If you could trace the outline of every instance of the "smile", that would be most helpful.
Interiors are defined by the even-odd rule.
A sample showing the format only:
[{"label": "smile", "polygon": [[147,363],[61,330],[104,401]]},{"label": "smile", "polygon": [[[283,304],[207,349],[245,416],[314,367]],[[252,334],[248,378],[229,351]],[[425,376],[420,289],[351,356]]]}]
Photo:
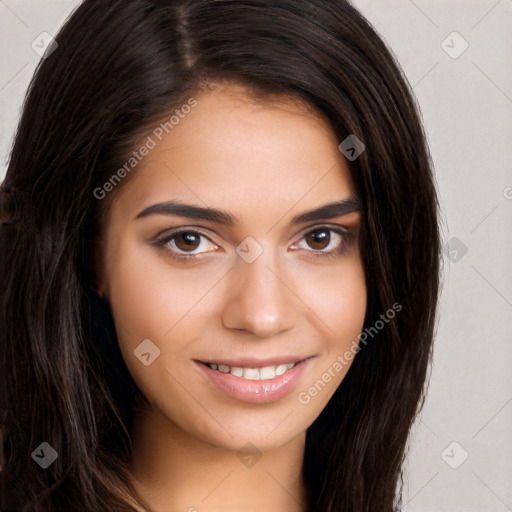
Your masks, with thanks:
[{"label": "smile", "polygon": [[[274,402],[290,394],[296,387],[311,358],[302,359],[297,358],[294,362],[287,362],[283,357],[273,361],[260,362],[261,366],[256,366],[254,360],[229,361],[230,365],[226,361],[215,363],[195,360],[195,363],[207,379],[217,390],[231,398],[242,402],[263,403]],[[294,357],[289,357],[288,361]]]},{"label": "smile", "polygon": [[284,374],[295,366],[295,363],[291,362],[292,363],[282,364],[274,366],[268,366],[259,368],[257,367],[249,367],[229,366],[221,364],[208,363],[208,366],[212,369],[224,373],[229,373],[237,377],[248,380],[271,380]]}]

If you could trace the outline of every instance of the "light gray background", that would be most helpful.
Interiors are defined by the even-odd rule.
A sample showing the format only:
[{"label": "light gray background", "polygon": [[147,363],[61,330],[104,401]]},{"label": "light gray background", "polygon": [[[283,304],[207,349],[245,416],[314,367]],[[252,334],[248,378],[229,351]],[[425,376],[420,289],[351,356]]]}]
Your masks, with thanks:
[{"label": "light gray background", "polygon": [[[450,241],[451,257],[446,256],[438,331],[428,398],[411,437],[404,494],[404,512],[493,512],[512,511],[512,338],[511,331],[512,311],[512,0],[354,0],[353,4],[362,11],[393,50],[414,89],[420,105],[434,162],[442,207],[444,243]],[[30,44],[44,31],[55,34],[66,17],[79,2],[75,0],[42,1],[0,0],[0,113],[0,180],[4,178],[9,150],[25,92],[39,58]],[[469,49],[454,59],[444,49],[456,54],[463,48],[461,38],[452,36],[442,43],[455,30],[469,43]],[[469,457],[456,469],[467,453]]]}]

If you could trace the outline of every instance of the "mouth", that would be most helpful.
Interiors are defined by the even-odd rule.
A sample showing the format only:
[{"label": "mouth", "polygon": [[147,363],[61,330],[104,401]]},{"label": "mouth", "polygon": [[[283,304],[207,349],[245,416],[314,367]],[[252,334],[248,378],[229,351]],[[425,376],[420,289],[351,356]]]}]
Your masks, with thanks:
[{"label": "mouth", "polygon": [[308,362],[313,356],[301,359],[290,357],[264,361],[257,361],[248,359],[233,361],[195,361],[214,386],[228,396],[240,401],[258,403],[274,402],[289,394],[296,386]]},{"label": "mouth", "polygon": [[223,364],[209,363],[204,363],[213,370],[223,373],[228,373],[236,377],[243,379],[256,381],[259,380],[272,380],[284,374],[293,368],[296,364],[294,361],[289,363],[275,365],[271,365],[263,367],[253,367],[231,366]]}]

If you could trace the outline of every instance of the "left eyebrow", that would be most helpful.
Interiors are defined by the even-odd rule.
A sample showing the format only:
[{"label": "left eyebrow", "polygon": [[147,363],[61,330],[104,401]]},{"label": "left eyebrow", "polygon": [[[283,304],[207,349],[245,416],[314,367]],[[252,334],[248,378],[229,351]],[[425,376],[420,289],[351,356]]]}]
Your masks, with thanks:
[{"label": "left eyebrow", "polygon": [[291,224],[295,225],[312,221],[335,218],[341,216],[351,213],[361,211],[361,205],[358,199],[354,198],[350,198],[325,205],[315,209],[300,214],[292,219]]},{"label": "left eyebrow", "polygon": [[[186,204],[174,201],[169,202],[154,204],[141,211],[135,218],[141,218],[156,214],[173,215],[187,218],[204,220],[233,227],[237,227],[241,225],[241,219],[226,211],[213,208],[206,208],[196,205]],[[349,198],[342,200],[327,204],[309,211],[304,212],[298,215],[291,220],[290,225],[296,225],[308,222],[325,219],[329,219],[345,215],[354,212],[361,211],[361,205],[358,199],[354,198]]]}]

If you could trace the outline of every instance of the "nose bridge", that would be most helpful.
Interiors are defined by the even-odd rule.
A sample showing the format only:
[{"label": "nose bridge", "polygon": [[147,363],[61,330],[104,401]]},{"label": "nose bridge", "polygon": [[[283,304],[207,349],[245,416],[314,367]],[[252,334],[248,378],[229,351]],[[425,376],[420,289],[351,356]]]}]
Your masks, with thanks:
[{"label": "nose bridge", "polygon": [[[247,330],[260,337],[267,337],[275,335],[281,331],[291,329],[296,322],[296,311],[292,293],[282,281],[275,268],[273,253],[268,249],[258,249],[249,241],[247,245],[241,243],[238,251],[241,256],[236,259],[235,268],[231,274],[230,292],[224,305],[223,316],[224,327]],[[260,253],[253,259],[255,253],[250,257],[244,258],[244,248],[247,254],[256,250]]]}]

